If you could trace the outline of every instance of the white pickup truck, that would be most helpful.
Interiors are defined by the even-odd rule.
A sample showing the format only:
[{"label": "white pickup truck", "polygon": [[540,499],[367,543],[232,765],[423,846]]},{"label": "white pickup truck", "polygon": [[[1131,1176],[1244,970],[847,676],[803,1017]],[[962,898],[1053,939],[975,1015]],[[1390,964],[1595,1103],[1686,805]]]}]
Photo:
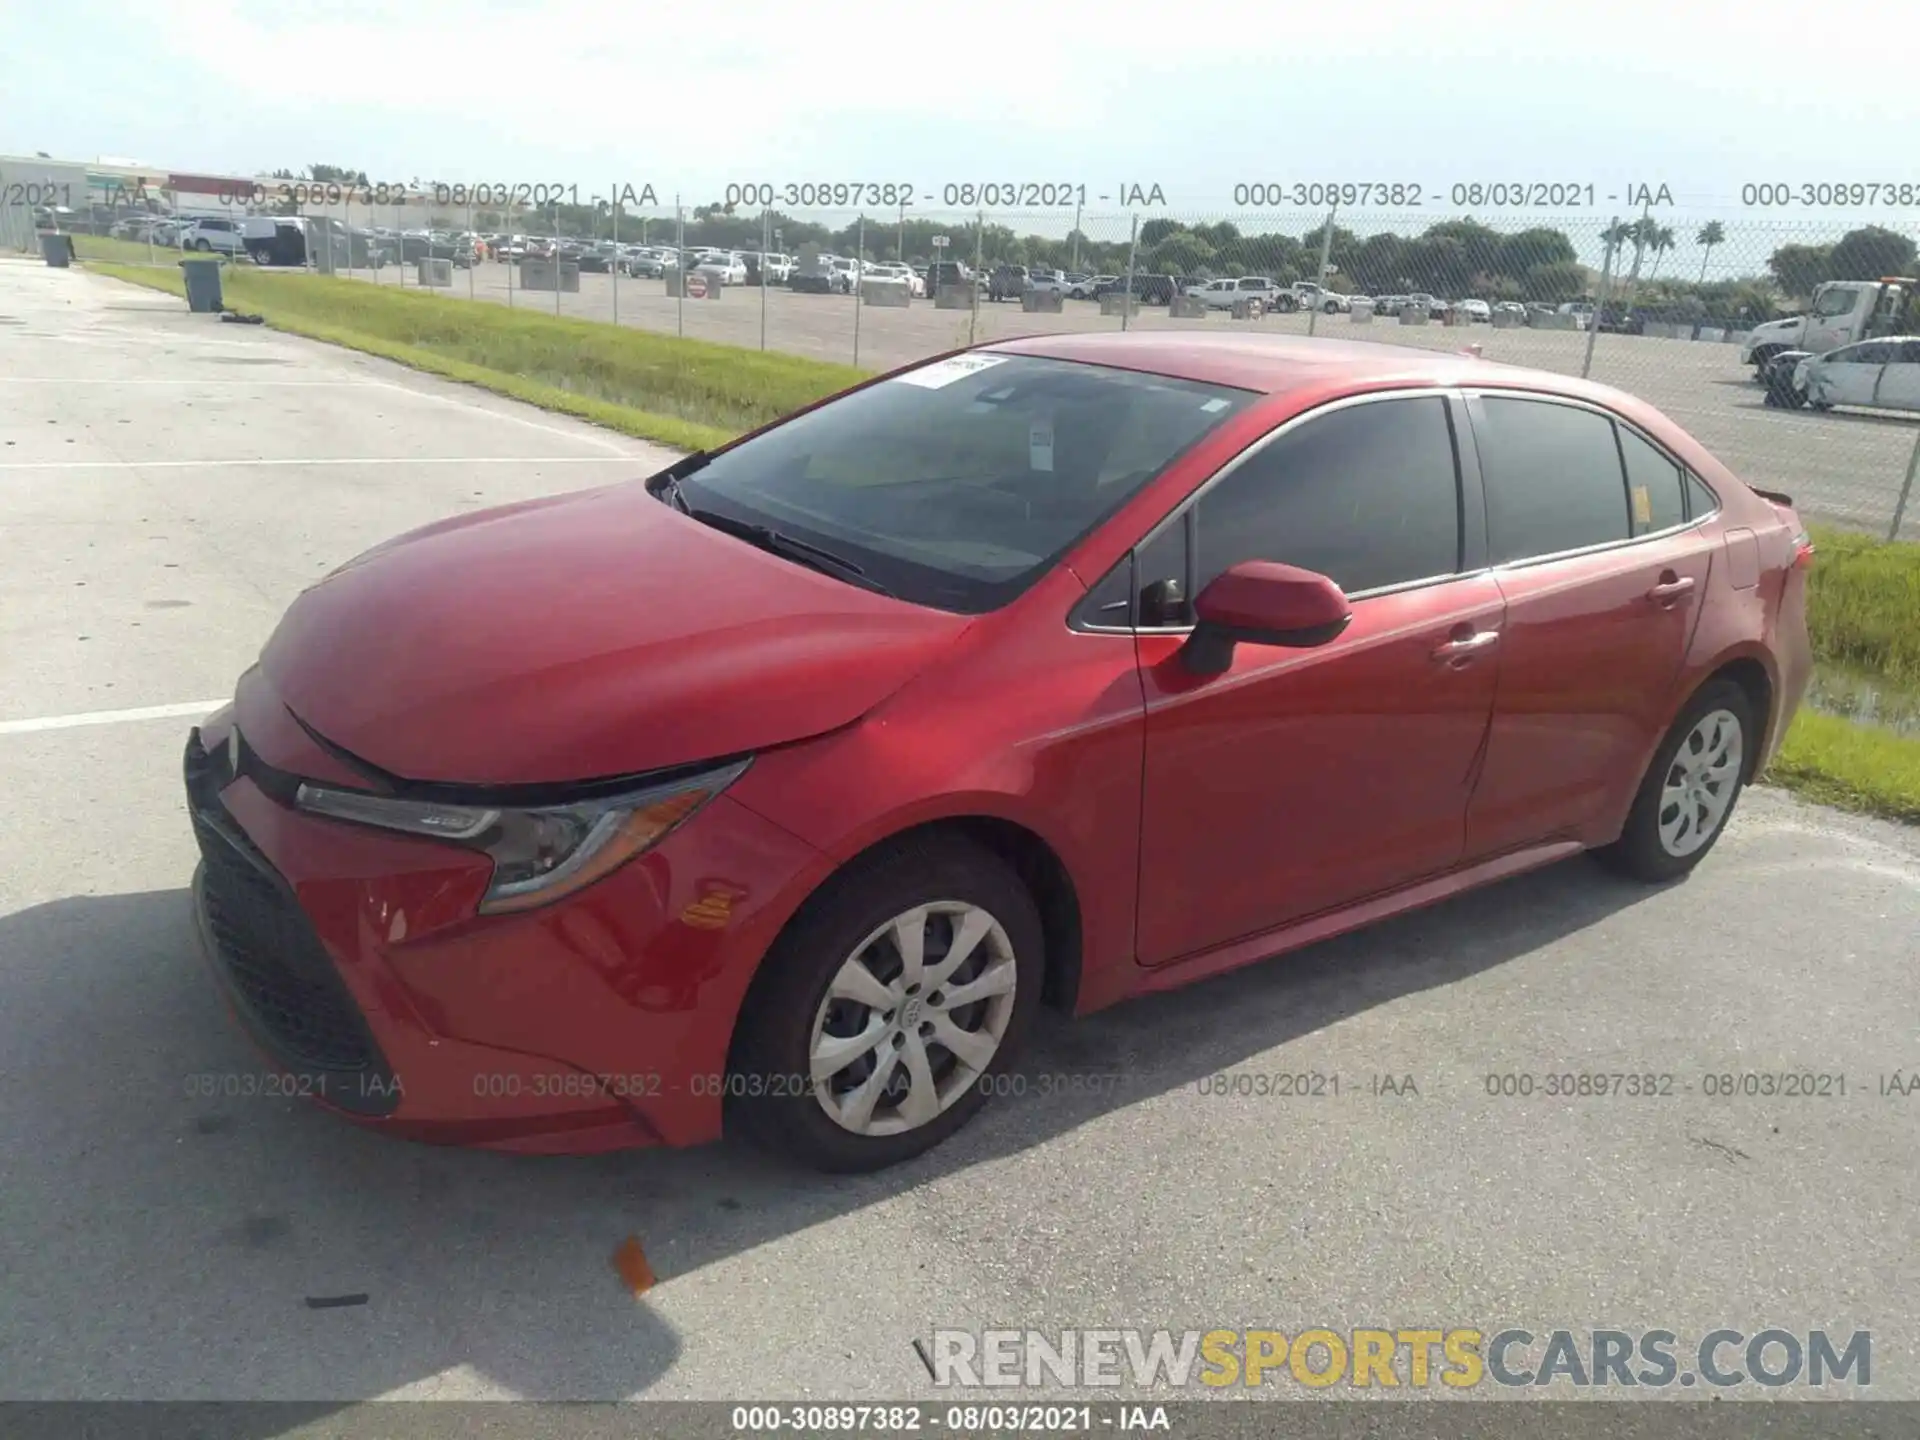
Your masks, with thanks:
[{"label": "white pickup truck", "polygon": [[1186,293],[1189,297],[1199,299],[1210,309],[1230,310],[1241,301],[1259,299],[1267,312],[1291,311],[1299,307],[1293,291],[1280,286],[1269,277],[1243,276],[1217,279],[1201,285],[1188,286]]},{"label": "white pickup truck", "polygon": [[1815,287],[1808,313],[1755,326],[1741,344],[1741,362],[1752,366],[1763,383],[1771,360],[1788,351],[1802,351],[1817,355],[1857,341],[1920,332],[1920,281],[1907,277],[1890,277],[1875,281],[1825,282]]}]

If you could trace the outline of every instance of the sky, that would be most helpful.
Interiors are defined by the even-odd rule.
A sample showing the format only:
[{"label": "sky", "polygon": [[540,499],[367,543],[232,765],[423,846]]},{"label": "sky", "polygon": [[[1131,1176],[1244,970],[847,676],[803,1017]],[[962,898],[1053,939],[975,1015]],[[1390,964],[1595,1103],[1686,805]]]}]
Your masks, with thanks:
[{"label": "sky", "polygon": [[[131,160],[165,169],[250,174],[319,162],[363,168],[371,179],[580,185],[582,194],[651,186],[664,207],[722,199],[728,184],[877,181],[914,187],[917,213],[941,212],[948,184],[1086,186],[1085,228],[1100,238],[1123,238],[1131,214],[1259,221],[1235,186],[1324,182],[1420,185],[1426,204],[1391,227],[1456,214],[1450,187],[1478,182],[1550,182],[1594,191],[1593,203],[1531,212],[1595,232],[1643,186],[1672,197],[1654,210],[1683,234],[1674,269],[1693,264],[1692,234],[1710,217],[1760,256],[1801,228],[1824,237],[1869,219],[1920,235],[1920,200],[1876,213],[1743,204],[1745,186],[1843,181],[1920,187],[1920,87],[1870,80],[1865,64],[1821,75],[1803,57],[1821,33],[1898,41],[1895,7],[1882,0],[1833,0],[1814,11],[1773,0],[1618,0],[1599,8],[1511,0],[1260,8],[1227,0],[1201,11],[1064,0],[896,6],[732,0],[718,5],[502,4],[495,0],[305,0],[285,6],[228,0],[0,0],[0,154]],[[1518,229],[1530,212],[1480,208],[1478,219]],[[1135,185],[1164,205],[1123,205]]]}]

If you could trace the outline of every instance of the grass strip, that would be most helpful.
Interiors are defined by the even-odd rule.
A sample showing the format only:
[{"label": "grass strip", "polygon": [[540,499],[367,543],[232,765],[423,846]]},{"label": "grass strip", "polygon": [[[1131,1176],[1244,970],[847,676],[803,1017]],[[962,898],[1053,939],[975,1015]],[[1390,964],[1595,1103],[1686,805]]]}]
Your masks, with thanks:
[{"label": "grass strip", "polygon": [[1827,805],[1920,825],[1920,737],[1904,735],[1888,728],[1803,708],[1798,714],[1765,777],[1766,781]]},{"label": "grass strip", "polygon": [[[258,315],[273,328],[352,348],[588,420],[642,439],[686,449],[708,449],[864,379],[870,372],[805,358],[661,335],[654,332],[323,276],[262,271],[243,264],[222,266],[223,299],[231,308]],[[178,261],[154,266],[88,259],[88,269],[173,294],[185,294]]]},{"label": "grass strip", "polygon": [[1920,691],[1920,543],[1882,541],[1872,536],[1824,527],[1812,527],[1816,548],[1809,589],[1809,630],[1817,660],[1876,676],[1895,688]]}]

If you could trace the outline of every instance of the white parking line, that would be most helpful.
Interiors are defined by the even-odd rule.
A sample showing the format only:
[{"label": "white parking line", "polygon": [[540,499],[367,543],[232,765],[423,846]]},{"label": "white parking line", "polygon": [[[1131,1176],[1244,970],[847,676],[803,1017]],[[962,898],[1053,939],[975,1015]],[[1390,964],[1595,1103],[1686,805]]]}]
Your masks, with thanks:
[{"label": "white parking line", "polygon": [[620,441],[594,434],[590,431],[568,430],[504,411],[487,407],[459,397],[379,379],[368,378],[363,383],[424,400],[451,406],[496,420],[504,421],[561,438],[596,445],[613,452],[630,456],[631,452]]},{"label": "white parking line", "polygon": [[222,699],[187,702],[166,705],[84,713],[0,722],[0,735],[30,733],[127,722],[207,715],[228,702]]},{"label": "white parking line", "polygon": [[0,462],[0,471],[99,470],[171,468],[178,469],[273,467],[435,465],[503,465],[600,464],[644,462],[644,457],[621,454],[600,456],[487,457],[274,458],[189,460]]}]

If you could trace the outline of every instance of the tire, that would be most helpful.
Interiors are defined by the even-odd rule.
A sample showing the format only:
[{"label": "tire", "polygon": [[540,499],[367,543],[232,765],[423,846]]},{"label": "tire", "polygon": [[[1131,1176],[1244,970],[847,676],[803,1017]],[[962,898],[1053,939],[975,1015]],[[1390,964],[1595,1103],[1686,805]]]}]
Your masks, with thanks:
[{"label": "tire", "polygon": [[[1017,1057],[1039,1007],[1045,963],[1043,931],[1035,900],[1021,879],[996,855],[965,840],[944,837],[899,842],[845,870],[812,900],[770,950],[744,1009],[729,1068],[727,1127],[799,1164],[831,1173],[862,1173],[889,1167],[927,1151],[961,1128],[980,1110]],[[997,1026],[999,1043],[969,1066],[932,1038],[917,1053],[933,1062],[925,1080],[915,1085],[894,1016],[905,996],[901,954],[887,932],[892,924],[920,907],[957,904],[980,937],[958,971],[971,985],[988,971],[1012,982],[1011,999],[998,992],[955,1009],[929,1008],[948,1028],[988,1037]],[[813,1085],[815,1046],[837,1036],[871,1031],[878,1044],[854,1045],[818,1095]],[[857,1108],[857,1093],[872,1086],[877,1052],[887,1072],[871,1112],[876,1131],[863,1134],[828,1112]],[[834,980],[856,965],[876,995],[885,990],[897,1009],[829,997]],[[959,918],[935,914],[916,929],[943,954]],[[914,1092],[940,1107],[915,1124],[901,1112]],[[910,1001],[917,1006],[942,993],[936,985]]]},{"label": "tire", "polygon": [[[1748,775],[1758,738],[1750,699],[1741,687],[1726,679],[1708,681],[1684,708],[1661,743],[1642,782],[1619,840],[1592,852],[1598,861],[1618,873],[1649,883],[1667,882],[1687,874],[1712,849],[1735,809]],[[1724,790],[1712,786],[1696,792],[1696,813],[1719,803],[1704,825],[1676,836],[1660,820],[1669,805],[1664,791],[1684,761],[1683,751],[1712,755],[1714,730],[1724,735],[1730,724],[1735,750],[1720,773]],[[1707,736],[1704,751],[1697,746]]]},{"label": "tire", "polygon": [[200,252],[210,252],[212,249],[211,243],[205,238],[198,238],[192,244],[192,248]]}]

